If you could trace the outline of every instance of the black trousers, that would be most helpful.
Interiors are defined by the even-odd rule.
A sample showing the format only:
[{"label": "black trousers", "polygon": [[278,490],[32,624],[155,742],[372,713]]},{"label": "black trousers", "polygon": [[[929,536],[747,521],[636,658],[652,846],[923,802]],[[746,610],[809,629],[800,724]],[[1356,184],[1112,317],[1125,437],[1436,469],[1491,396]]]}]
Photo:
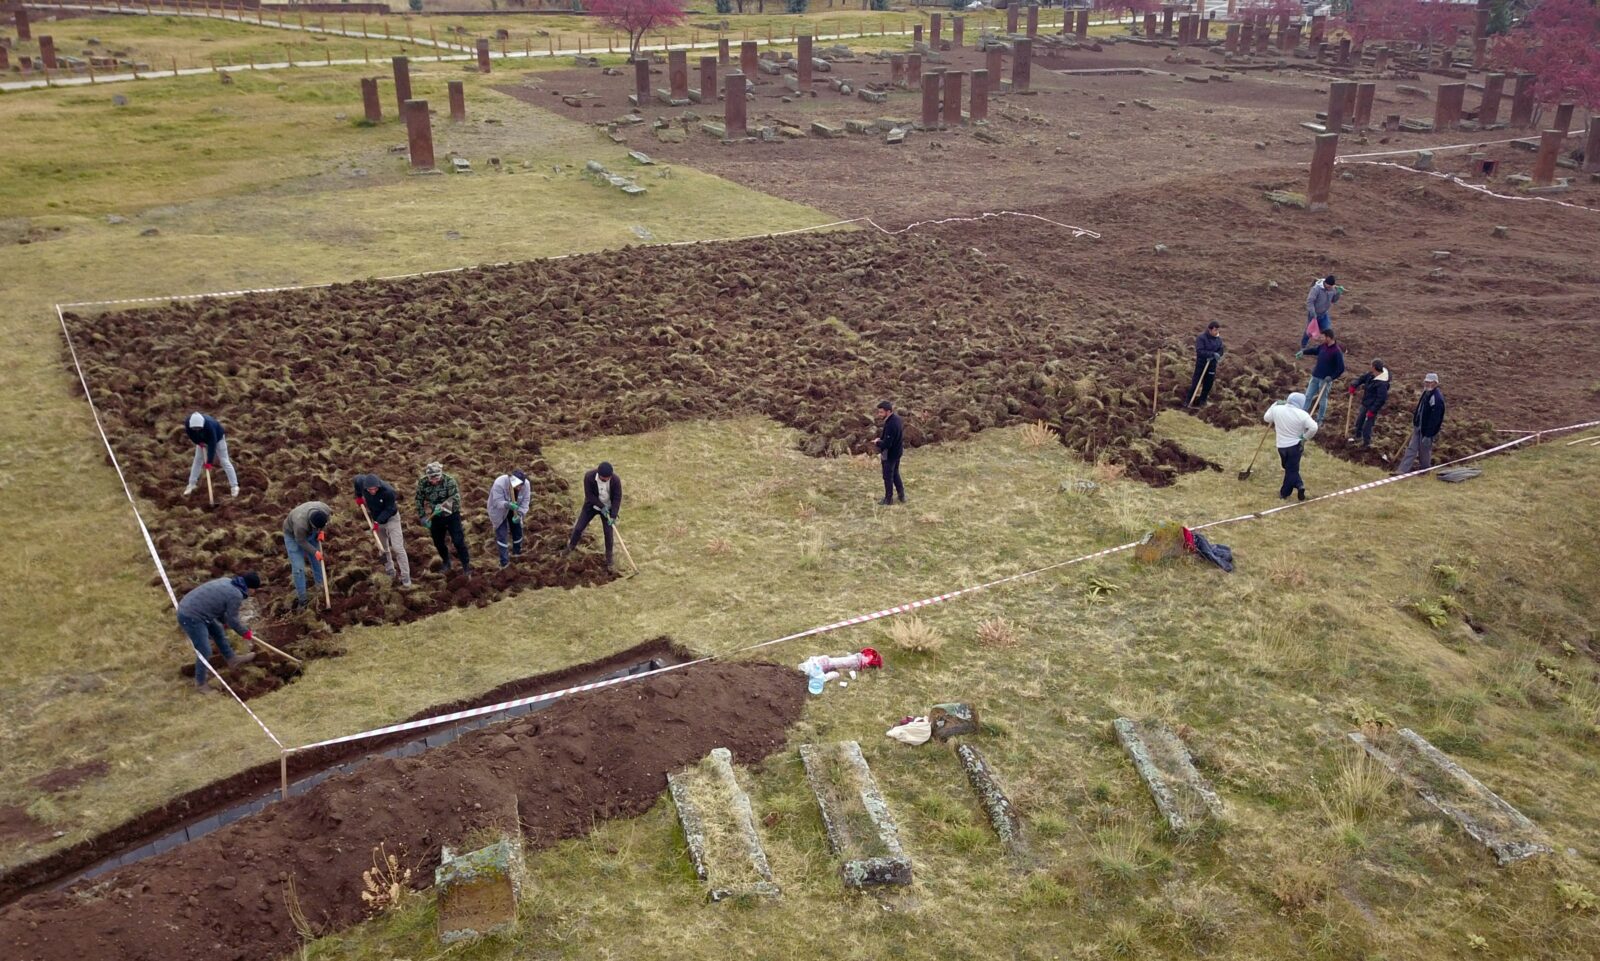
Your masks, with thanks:
[{"label": "black trousers", "polygon": [[897,455],[891,457],[885,455],[880,457],[885,491],[885,500],[890,501],[897,493],[900,500],[904,502],[905,496],[904,486],[900,475],[899,468],[901,457]]},{"label": "black trousers", "polygon": [[1379,408],[1369,408],[1363,404],[1360,415],[1360,419],[1356,432],[1364,447],[1370,447],[1372,442],[1372,434]]},{"label": "black trousers", "polygon": [[[586,504],[580,508],[576,522],[569,538],[568,550],[575,548],[591,520],[604,514],[601,509]],[[614,536],[610,522],[603,522],[604,541],[606,556],[608,563],[612,558]]]},{"label": "black trousers", "polygon": [[430,522],[430,534],[437,551],[443,562],[443,567],[447,572],[452,564],[447,545],[447,538],[454,546],[456,556],[464,570],[470,570],[470,562],[462,523],[458,514],[451,513],[444,515],[435,515]]},{"label": "black trousers", "polygon": [[[1214,385],[1217,365],[1214,359],[1200,359],[1196,358],[1192,381],[1185,397],[1186,405],[1190,398],[1194,398],[1194,405],[1201,405],[1205,404]],[[1200,392],[1195,395],[1197,386]]]},{"label": "black trousers", "polygon": [[1287,498],[1291,492],[1304,487],[1303,481],[1300,474],[1300,465],[1304,450],[1304,440],[1291,447],[1281,447],[1277,449],[1285,474],[1280,490],[1279,498]]}]

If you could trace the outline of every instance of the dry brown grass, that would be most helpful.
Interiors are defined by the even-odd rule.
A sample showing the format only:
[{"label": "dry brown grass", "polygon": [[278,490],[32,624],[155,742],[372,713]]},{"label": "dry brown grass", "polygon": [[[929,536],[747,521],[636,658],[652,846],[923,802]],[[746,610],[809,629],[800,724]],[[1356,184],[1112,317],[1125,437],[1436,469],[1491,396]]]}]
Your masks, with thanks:
[{"label": "dry brown grass", "polygon": [[998,649],[1009,649],[1014,647],[1021,641],[1009,621],[1002,617],[985,619],[977,626],[976,633],[978,641],[984,647]]},{"label": "dry brown grass", "polygon": [[935,654],[943,647],[944,637],[934,628],[916,615],[912,614],[894,619],[883,631],[884,635],[893,647],[902,651],[920,654]]},{"label": "dry brown grass", "polygon": [[1038,420],[1023,427],[1021,431],[1021,439],[1025,449],[1036,450],[1057,442],[1059,436],[1056,430],[1043,420]]}]

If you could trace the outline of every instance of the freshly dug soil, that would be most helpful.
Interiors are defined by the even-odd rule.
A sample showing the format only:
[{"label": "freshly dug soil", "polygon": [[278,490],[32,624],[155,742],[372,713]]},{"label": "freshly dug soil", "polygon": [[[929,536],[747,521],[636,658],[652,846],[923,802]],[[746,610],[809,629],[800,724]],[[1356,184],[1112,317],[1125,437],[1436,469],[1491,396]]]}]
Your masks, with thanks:
[{"label": "freshly dug soil", "polygon": [[0,805],[0,838],[9,841],[31,842],[47,838],[52,834],[49,827],[37,821],[22,806],[8,805]]},{"label": "freshly dug soil", "polygon": [[[40,859],[13,867],[0,875],[0,904],[6,904],[27,893],[52,886],[121,852],[136,848],[173,830],[262,795],[280,784],[280,767],[275,761],[255,766],[180,795],[109,830]],[[476,696],[431,706],[403,720],[418,720],[587,683],[623,668],[653,660],[668,664],[683,663],[692,657],[666,637],[659,637],[602,659],[507,682]],[[290,772],[292,780],[374,753],[439,729],[431,728],[322,748],[294,755]],[[17,808],[0,810],[0,832],[6,831],[5,810],[17,811],[25,820],[16,822],[42,838],[50,832]]]},{"label": "freshly dug soil", "polygon": [[300,943],[286,903],[290,885],[311,926],[327,932],[363,919],[362,878],[379,843],[411,867],[418,888],[429,884],[443,844],[458,845],[475,831],[520,821],[529,847],[587,833],[596,819],[639,815],[656,802],[669,771],[694,762],[716,747],[728,747],[742,764],[755,762],[781,746],[805,699],[803,679],[792,670],[766,663],[704,665],[568,699],[537,715],[482,730],[418,757],[375,763],[195,842],[69,891],[32,895],[0,911],[0,943],[16,961],[70,961],[113,957],[130,961],[272,961]]},{"label": "freshly dug soil", "polygon": [[59,768],[33,779],[29,783],[40,790],[53,793],[69,790],[86,781],[103,776],[110,768],[105,761],[96,760],[72,765]]}]

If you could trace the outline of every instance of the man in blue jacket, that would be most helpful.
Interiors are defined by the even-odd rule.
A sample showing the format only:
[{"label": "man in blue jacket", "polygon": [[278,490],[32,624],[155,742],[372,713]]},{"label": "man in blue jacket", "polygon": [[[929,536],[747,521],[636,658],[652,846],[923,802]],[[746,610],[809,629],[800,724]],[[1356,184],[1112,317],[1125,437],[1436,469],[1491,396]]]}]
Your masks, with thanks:
[{"label": "man in blue jacket", "polygon": [[905,504],[905,494],[903,482],[900,476],[899,467],[903,451],[903,430],[901,417],[894,411],[892,402],[885,400],[878,404],[876,414],[881,423],[880,437],[873,441],[878,450],[881,463],[885,494],[881,504],[885,506],[893,505],[896,494],[900,504]]},{"label": "man in blue jacket", "polygon": [[254,660],[254,654],[235,655],[226,638],[226,629],[230,628],[246,640],[253,640],[253,634],[240,618],[239,609],[251,590],[261,589],[261,580],[257,572],[251,571],[238,576],[213,579],[189,591],[180,601],[177,608],[177,622],[189,639],[197,654],[195,677],[197,692],[206,693],[214,691],[208,684],[212,669],[209,663],[213,642],[225,659],[228,667],[236,667]]},{"label": "man in blue jacket", "polygon": [[184,496],[191,495],[196,489],[202,468],[208,470],[220,463],[228,479],[231,495],[237,497],[240,492],[236,472],[229,456],[223,427],[214,417],[195,411],[186,421],[185,432],[196,448]]},{"label": "man in blue jacket", "polygon": [[1362,392],[1361,411],[1355,434],[1349,440],[1350,444],[1360,440],[1363,448],[1370,448],[1376,416],[1386,404],[1390,386],[1390,373],[1381,360],[1374,360],[1370,371],[1358,378],[1348,389],[1353,396],[1359,388]]},{"label": "man in blue jacket", "polygon": [[1431,452],[1445,415],[1445,401],[1439,387],[1439,379],[1437,373],[1429,373],[1424,377],[1423,392],[1413,413],[1413,430],[1397,469],[1396,474],[1409,473],[1415,463],[1419,469],[1425,470],[1431,467]]},{"label": "man in blue jacket", "polygon": [[1221,325],[1216,321],[1211,321],[1203,332],[1197,336],[1195,344],[1195,365],[1193,378],[1188,392],[1186,406],[1204,406],[1214,385],[1218,366],[1225,352],[1225,346],[1219,333]]},{"label": "man in blue jacket", "polygon": [[1316,363],[1313,369],[1306,392],[1305,410],[1313,416],[1319,425],[1323,422],[1327,406],[1328,395],[1332,390],[1333,382],[1345,373],[1345,365],[1342,350],[1337,343],[1334,332],[1330,329],[1322,332],[1322,344],[1318,351]]}]

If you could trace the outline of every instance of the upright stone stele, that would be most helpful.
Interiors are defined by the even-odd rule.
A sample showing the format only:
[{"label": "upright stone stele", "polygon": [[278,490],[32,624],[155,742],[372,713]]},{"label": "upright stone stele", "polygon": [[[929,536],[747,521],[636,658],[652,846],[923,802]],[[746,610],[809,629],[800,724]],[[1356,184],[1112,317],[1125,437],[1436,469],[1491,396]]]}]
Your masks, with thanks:
[{"label": "upright stone stele", "polygon": [[986,70],[989,80],[989,93],[994,94],[999,94],[1002,88],[1003,68],[1003,52],[999,47],[991,46],[986,52]]},{"label": "upright stone stele", "polygon": [[636,106],[642,111],[651,100],[651,77],[650,62],[647,56],[642,56],[633,62],[635,86],[634,98]]},{"label": "upright stone stele", "polygon": [[448,81],[447,86],[451,122],[464,122],[466,118],[466,110],[464,96],[464,81]]},{"label": "upright stone stele", "polygon": [[478,68],[480,73],[491,73],[489,40],[486,38],[478,38],[476,42],[476,51]]},{"label": "upright stone stele", "polygon": [[[989,87],[989,75],[987,70],[979,69],[973,71],[970,96],[969,117],[970,121],[974,123],[986,120],[987,114]],[[1597,124],[1591,123],[1591,129],[1595,128]]]},{"label": "upright stone stele", "polygon": [[1211,23],[1211,17],[1202,15],[1197,17],[1197,33],[1196,40],[1200,43],[1209,43],[1209,31]]},{"label": "upright stone stele", "polygon": [[1482,96],[1477,118],[1480,127],[1486,129],[1497,123],[1503,93],[1505,73],[1490,73],[1485,77]]},{"label": "upright stone stele", "polygon": [[680,102],[688,100],[688,77],[687,50],[669,50],[668,57],[669,95],[671,101]]},{"label": "upright stone stele", "polygon": [[437,893],[437,932],[441,944],[450,944],[515,932],[517,922],[517,909],[524,872],[520,839],[505,838],[477,851],[454,856],[448,852],[435,872],[434,887]]},{"label": "upright stone stele", "polygon": [[1006,11],[1006,31],[1008,35],[1014,35],[1018,33],[1019,11],[1019,7],[1017,3],[1013,2],[1008,5]]},{"label": "upright stone stele", "polygon": [[904,55],[894,54],[890,56],[891,74],[891,86],[900,89],[904,89],[906,85],[906,59]]},{"label": "upright stone stele", "polygon": [[740,49],[740,70],[747,78],[755,78],[758,74],[758,43],[754,41],[742,41]]},{"label": "upright stone stele", "polygon": [[934,50],[938,50],[942,40],[942,15],[938,13],[934,13],[930,15],[929,35],[930,33],[930,44]]},{"label": "upright stone stele", "polygon": [[920,88],[922,77],[922,59],[920,54],[913,53],[906,56],[906,84],[909,89],[916,89]]},{"label": "upright stone stele", "polygon": [[1351,55],[1352,41],[1348,36],[1339,40],[1338,51],[1338,64],[1342,66],[1350,65]]},{"label": "upright stone stele", "polygon": [[1436,107],[1433,128],[1436,133],[1455,129],[1459,126],[1465,91],[1465,83],[1439,84],[1436,94]]},{"label": "upright stone stele", "polygon": [[809,94],[812,82],[813,70],[813,37],[809,35],[802,35],[797,38],[798,51],[797,56],[798,60],[797,71],[802,94]]},{"label": "upright stone stele", "polygon": [[1600,173],[1600,115],[1591,115],[1588,123],[1582,172],[1591,174]]},{"label": "upright stone stele", "polygon": [[53,70],[59,68],[54,45],[53,37],[49,35],[41,35],[38,39],[41,58],[44,68],[48,70]]},{"label": "upright stone stele", "polygon": [[1516,74],[1509,125],[1514,128],[1530,127],[1535,104],[1534,97],[1534,87],[1535,75],[1528,73]]},{"label": "upright stone stele", "polygon": [[1372,108],[1375,100],[1376,82],[1362,82],[1357,85],[1357,93],[1355,107],[1352,119],[1352,125],[1358,132],[1369,128],[1371,124]]},{"label": "upright stone stele", "polygon": [[395,55],[392,59],[392,66],[397,102],[397,112],[404,121],[407,102],[411,100],[411,88],[408,57]]},{"label": "upright stone stele", "polygon": [[939,125],[940,97],[940,77],[938,73],[928,73],[921,78],[921,124],[924,129],[936,129]]},{"label": "upright stone stele", "polygon": [[1314,15],[1311,20],[1311,27],[1309,39],[1309,46],[1314,49],[1321,45],[1325,39],[1327,17],[1323,15]]},{"label": "upright stone stele", "polygon": [[1145,13],[1143,19],[1143,26],[1145,39],[1150,40],[1156,39],[1157,31],[1157,19],[1155,13]]},{"label": "upright stone stele", "polygon": [[1240,25],[1239,50],[1246,55],[1251,54],[1255,47],[1255,24],[1251,22],[1246,22]]},{"label": "upright stone stele", "polygon": [[952,16],[952,46],[958,49],[964,47],[964,37],[965,17],[961,16]]},{"label": "upright stone stele", "polygon": [[1224,49],[1225,53],[1230,55],[1238,53],[1240,43],[1241,25],[1234,23],[1229,23],[1226,28],[1224,40]]},{"label": "upright stone stele", "polygon": [[1087,37],[1089,26],[1089,10],[1086,8],[1077,11],[1077,15],[1075,27],[1075,33],[1078,38],[1082,39]]},{"label": "upright stone stele", "polygon": [[1019,39],[1013,43],[1012,89],[1013,93],[1021,93],[1029,91],[1030,87],[1031,61],[1031,53],[1032,41],[1025,39]]},{"label": "upright stone stele", "polygon": [[746,113],[747,103],[746,76],[742,73],[736,71],[726,75],[724,79],[724,124],[726,137],[730,139],[742,138],[747,135]]},{"label": "upright stone stele", "polygon": [[699,62],[699,82],[702,104],[714,104],[718,98],[718,58],[714,56],[702,56]]},{"label": "upright stone stele", "polygon": [[1566,133],[1557,129],[1548,129],[1541,132],[1539,148],[1532,176],[1534,187],[1550,186],[1553,182],[1560,147]]},{"label": "upright stone stele", "polygon": [[381,105],[379,95],[377,78],[362,78],[360,83],[364,112],[364,118],[366,122],[376,124],[382,121]]},{"label": "upright stone stele", "polygon": [[413,99],[405,102],[404,118],[407,128],[410,161],[413,168],[419,170],[434,169],[435,161],[428,101]]},{"label": "upright stone stele", "polygon": [[1572,101],[1558,104],[1556,111],[1552,128],[1560,131],[1564,136],[1571,131],[1575,105]]},{"label": "upright stone stele", "polygon": [[1331,187],[1339,137],[1338,133],[1323,133],[1316,136],[1310,170],[1307,198],[1309,210],[1314,212],[1328,210]]},{"label": "upright stone stele", "polygon": [[24,6],[19,5],[15,11],[14,19],[18,40],[32,40],[31,26],[28,12]]},{"label": "upright stone stele", "polygon": [[1029,4],[1027,8],[1026,29],[1026,35],[1030,38],[1034,38],[1038,36],[1039,16],[1039,7],[1035,4]]},{"label": "upright stone stele", "polygon": [[725,37],[718,38],[718,48],[717,58],[719,66],[728,64],[730,61],[730,43],[729,38]]},{"label": "upright stone stele", "polygon": [[1338,133],[1342,131],[1346,115],[1345,108],[1348,97],[1356,85],[1351,82],[1341,81],[1330,83],[1328,101],[1324,126],[1326,132],[1333,133]]},{"label": "upright stone stele", "polygon": [[1175,12],[1171,5],[1163,7],[1162,12],[1161,37],[1164,39],[1171,39],[1173,35],[1174,18]]},{"label": "upright stone stele", "polygon": [[944,74],[943,93],[943,121],[948,126],[958,126],[962,123],[961,108],[963,73],[951,71]]}]

